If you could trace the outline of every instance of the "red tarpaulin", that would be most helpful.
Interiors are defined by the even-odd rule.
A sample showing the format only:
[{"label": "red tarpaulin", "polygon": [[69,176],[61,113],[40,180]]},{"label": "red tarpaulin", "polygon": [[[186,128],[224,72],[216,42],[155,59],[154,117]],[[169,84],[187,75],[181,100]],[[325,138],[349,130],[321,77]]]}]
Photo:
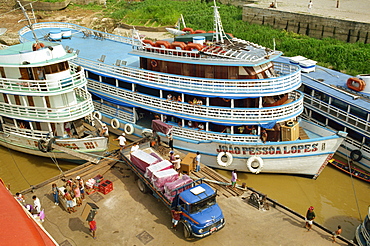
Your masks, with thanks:
[{"label": "red tarpaulin", "polygon": [[165,123],[160,120],[152,120],[152,130],[156,132],[160,132],[167,135],[171,132],[172,128],[172,126]]}]

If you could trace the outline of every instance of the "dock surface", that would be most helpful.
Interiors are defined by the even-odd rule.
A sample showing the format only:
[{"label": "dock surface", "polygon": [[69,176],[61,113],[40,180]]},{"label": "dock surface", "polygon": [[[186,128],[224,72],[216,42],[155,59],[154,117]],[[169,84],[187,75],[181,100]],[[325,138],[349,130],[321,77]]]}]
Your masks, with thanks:
[{"label": "dock surface", "polygon": [[[32,204],[31,196],[35,195],[39,197],[46,216],[42,224],[58,243],[63,246],[72,245],[198,245],[206,246],[226,245],[332,245],[330,234],[314,226],[312,232],[304,229],[304,220],[278,207],[271,207],[266,211],[259,210],[247,203],[247,199],[242,199],[249,195],[250,191],[244,192],[242,196],[230,196],[218,195],[218,202],[225,216],[226,224],[223,229],[205,238],[185,240],[182,234],[181,227],[176,231],[171,228],[171,218],[170,211],[159,201],[151,195],[141,193],[136,185],[135,176],[127,166],[119,161],[111,160],[111,164],[95,165],[90,170],[88,165],[78,170],[71,170],[67,175],[73,179],[75,174],[81,176],[85,181],[100,173],[104,179],[113,181],[113,190],[105,195],[99,192],[86,196],[81,207],[76,207],[77,212],[70,214],[60,205],[55,205],[51,193],[51,183],[57,183],[58,187],[65,183],[59,178],[52,180],[34,188],[33,192],[25,193],[27,203]],[[87,202],[96,204],[99,208],[95,218],[97,223],[97,239],[92,238],[88,224],[82,217],[82,212]],[[347,245],[338,238],[336,245]]]}]

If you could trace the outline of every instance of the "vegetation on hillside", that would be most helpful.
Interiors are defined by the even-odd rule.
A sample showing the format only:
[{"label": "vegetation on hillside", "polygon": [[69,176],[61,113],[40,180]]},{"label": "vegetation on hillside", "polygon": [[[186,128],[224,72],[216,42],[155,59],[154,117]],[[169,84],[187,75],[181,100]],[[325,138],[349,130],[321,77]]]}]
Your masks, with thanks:
[{"label": "vegetation on hillside", "polygon": [[[284,55],[289,56],[301,55],[309,58],[318,61],[320,65],[352,75],[370,73],[370,44],[354,43],[347,43],[330,38],[320,40],[297,34],[283,30],[278,30],[267,26],[253,25],[246,22],[242,21],[242,8],[230,5],[223,5],[218,2],[219,10],[224,29],[227,33],[231,33],[236,37],[244,39],[268,47],[273,48],[273,39],[275,39],[276,49],[284,52]],[[159,26],[175,25],[181,14],[183,15],[186,25],[194,29],[213,30],[213,1],[209,3],[199,0],[182,1],[164,0],[146,0],[142,2],[128,2],[124,1],[108,0],[106,14],[110,17],[127,24],[134,25]]]}]

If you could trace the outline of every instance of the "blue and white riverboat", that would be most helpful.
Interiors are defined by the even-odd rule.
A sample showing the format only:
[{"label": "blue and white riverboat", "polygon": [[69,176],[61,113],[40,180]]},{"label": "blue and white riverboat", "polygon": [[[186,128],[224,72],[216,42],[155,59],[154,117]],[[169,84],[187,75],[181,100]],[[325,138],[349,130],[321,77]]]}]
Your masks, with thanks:
[{"label": "blue and white riverboat", "polygon": [[357,227],[355,234],[355,241],[357,245],[362,246],[368,246],[370,243],[370,205],[368,208],[368,213],[365,218],[363,222]]},{"label": "blue and white riverboat", "polygon": [[[370,74],[359,75],[355,77],[322,67],[314,65],[314,68],[302,74],[302,86],[300,89],[304,94],[304,115],[310,120],[329,128],[339,131],[344,131],[348,133],[347,137],[337,151],[349,160],[353,160],[354,164],[370,172],[370,89]],[[288,58],[291,63],[306,61],[312,61],[300,56]]]},{"label": "blue and white riverboat", "polygon": [[[201,30],[194,31],[189,28],[181,30],[188,33],[168,40],[153,41],[142,39],[135,29],[131,38],[114,35],[67,23],[38,23],[33,25],[38,37],[50,38],[48,34],[67,29],[71,29],[71,39],[61,39],[60,43],[71,52],[79,54],[72,62],[84,68],[88,82],[88,91],[92,93],[96,110],[95,115],[114,129],[139,136],[150,131],[152,120],[158,118],[172,127],[172,132],[175,148],[184,152],[201,152],[201,162],[211,167],[255,173],[279,173],[304,175],[316,178],[324,168],[346,136],[346,132],[337,132],[302,119],[298,116],[303,112],[304,95],[298,89],[302,84],[300,67],[289,63],[276,61],[283,53],[247,41],[232,37],[223,30],[217,7],[215,5],[214,12],[215,30],[207,33]],[[29,29],[25,28],[20,31],[21,41],[34,39]],[[168,136],[159,134],[162,141],[168,141]]]}]

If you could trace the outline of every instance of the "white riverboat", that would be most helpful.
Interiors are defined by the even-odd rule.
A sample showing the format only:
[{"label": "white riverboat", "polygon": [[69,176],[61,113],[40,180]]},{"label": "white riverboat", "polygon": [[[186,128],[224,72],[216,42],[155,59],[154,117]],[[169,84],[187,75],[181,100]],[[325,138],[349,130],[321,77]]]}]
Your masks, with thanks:
[{"label": "white riverboat", "polygon": [[67,53],[61,44],[44,41],[33,41],[1,48],[0,51],[0,145],[17,151],[40,156],[58,158],[70,161],[80,162],[82,159],[52,148],[52,143],[81,153],[90,154],[94,156],[100,156],[107,150],[107,138],[99,135],[98,129],[93,126],[94,119],[92,115],[94,108],[91,96],[86,87],[87,81],[82,67],[69,62],[76,57],[76,53]]},{"label": "white riverboat", "polygon": [[[346,136],[346,132],[337,132],[302,119],[299,117],[303,110],[304,95],[297,89],[302,85],[300,67],[289,63],[288,59],[277,61],[282,53],[232,36],[224,32],[218,11],[218,7],[214,6],[214,22],[215,30],[207,33],[201,30],[194,31],[189,28],[181,30],[190,33],[166,40],[154,41],[142,39],[137,32],[133,30],[133,38],[128,38],[93,30],[69,23],[38,23],[33,25],[37,36],[51,38],[48,34],[70,29],[72,34],[70,39],[61,39],[61,44],[70,51],[79,55],[72,61],[84,68],[88,82],[88,89],[93,95],[96,110],[95,115],[116,130],[139,136],[150,131],[152,120],[159,119],[171,127],[174,141],[174,147],[184,152],[200,152],[202,156],[201,162],[211,167],[255,173],[279,173],[304,175],[316,178],[327,164]],[[21,40],[25,41],[34,39],[28,27],[20,31]],[[159,133],[161,140],[167,142],[169,136]]]}]

